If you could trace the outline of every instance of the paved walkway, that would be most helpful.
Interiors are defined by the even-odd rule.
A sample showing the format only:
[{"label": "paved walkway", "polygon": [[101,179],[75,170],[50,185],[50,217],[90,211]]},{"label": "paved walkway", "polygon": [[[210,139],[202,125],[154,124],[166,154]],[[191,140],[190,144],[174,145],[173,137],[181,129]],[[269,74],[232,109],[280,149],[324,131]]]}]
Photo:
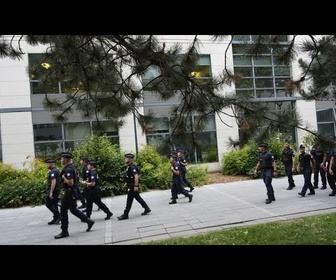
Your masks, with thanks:
[{"label": "paved walkway", "polygon": [[273,178],[276,201],[265,205],[266,189],[261,179],[252,180],[221,184],[214,184],[198,187],[193,192],[193,200],[190,204],[187,198],[180,195],[176,205],[168,205],[171,195],[170,190],[145,192],[142,196],[153,211],[145,216],[141,216],[142,208],[135,200],[128,219],[120,221],[116,217],[122,214],[126,201],[126,195],[106,198],[102,199],[114,214],[110,220],[104,221],[106,214],[95,206],[91,217],[95,222],[90,232],[86,232],[87,225],[74,216],[69,211],[69,237],[55,240],[54,236],[60,232],[60,225],[50,225],[46,223],[53,218],[50,212],[45,206],[31,207],[26,207],[15,209],[0,209],[0,245],[124,245],[137,244],[141,242],[193,235],[233,227],[249,225],[274,221],[280,221],[300,217],[332,212],[336,212],[336,196],[332,197],[328,195],[331,191],[329,187],[327,190],[316,189],[316,195],[302,197],[298,195],[303,183],[303,175],[294,175],[296,186],[293,190],[287,190],[287,177]]}]

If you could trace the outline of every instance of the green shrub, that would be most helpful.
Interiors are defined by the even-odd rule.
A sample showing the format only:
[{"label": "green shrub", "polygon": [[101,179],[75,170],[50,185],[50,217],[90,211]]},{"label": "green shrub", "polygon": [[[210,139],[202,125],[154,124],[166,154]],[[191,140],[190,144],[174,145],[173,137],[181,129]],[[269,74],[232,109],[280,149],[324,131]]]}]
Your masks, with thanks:
[{"label": "green shrub", "polygon": [[89,157],[89,160],[93,160],[97,162],[97,171],[99,175],[99,181],[103,196],[112,196],[122,194],[124,193],[123,182],[123,174],[125,167],[124,159],[119,150],[119,145],[111,144],[110,139],[106,136],[100,136],[94,135],[89,137],[83,142],[76,146],[73,152],[74,157],[74,161],[76,164],[81,177],[82,166],[80,164],[80,156],[84,155]]},{"label": "green shrub", "polygon": [[46,185],[38,181],[23,179],[24,180],[18,179],[14,179],[16,180],[9,181],[4,184],[2,182],[0,185],[0,208],[9,208],[27,206],[34,206],[41,205],[44,203],[46,195]]},{"label": "green shrub", "polygon": [[[258,149],[258,143],[251,140],[246,145],[239,149],[230,151],[222,156],[222,171],[221,169],[223,175],[248,175],[254,178],[260,178],[261,173],[259,171],[257,177],[254,177],[254,172],[258,159],[259,152]],[[281,160],[281,155],[284,148],[284,143],[275,137],[266,141],[268,144],[268,151],[274,155],[276,161],[278,177],[286,176],[283,164]],[[295,153],[296,162],[296,166],[298,162],[298,153]]]},{"label": "green shrub", "polygon": [[[47,188],[47,175],[48,171],[44,159],[29,159],[24,165],[25,169],[17,169],[11,165],[0,163],[0,175],[2,179],[0,183],[0,208],[4,208],[40,205],[45,203],[45,199]],[[124,187],[124,174],[126,167],[124,157],[125,152],[119,151],[119,146],[111,144],[110,139],[105,136],[94,136],[88,138],[76,147],[72,152],[74,156],[74,162],[78,168],[79,173],[81,175],[80,156],[85,155],[97,162],[97,171],[99,175],[100,185],[103,197],[123,194],[127,193]],[[151,189],[169,189],[171,186],[172,175],[170,169],[170,165],[169,158],[161,157],[159,153],[150,146],[145,145],[139,153],[139,158],[135,158],[134,163],[140,165],[140,191],[145,191]],[[201,185],[205,183],[208,168],[199,166],[188,166],[188,178],[194,186]],[[57,162],[56,166],[61,172],[60,160],[56,158]]]}]

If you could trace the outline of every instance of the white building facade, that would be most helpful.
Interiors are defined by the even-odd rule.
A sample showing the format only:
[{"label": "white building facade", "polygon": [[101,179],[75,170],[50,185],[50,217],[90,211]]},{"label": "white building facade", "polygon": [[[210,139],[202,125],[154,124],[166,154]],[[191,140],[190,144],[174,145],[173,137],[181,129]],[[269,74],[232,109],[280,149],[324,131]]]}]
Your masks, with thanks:
[{"label": "white building facade", "polygon": [[[19,168],[23,167],[27,159],[43,154],[43,139],[49,143],[54,143],[56,152],[67,150],[74,147],[78,141],[91,133],[92,123],[82,120],[79,114],[73,114],[67,123],[62,124],[54,123],[50,112],[44,109],[42,103],[45,94],[33,94],[33,84],[28,74],[29,55],[43,53],[44,46],[30,46],[22,42],[21,47],[25,53],[22,60],[15,60],[8,58],[0,58],[0,160],[6,163],[12,164]],[[224,68],[234,69],[235,63],[239,63],[239,57],[234,55],[232,45],[228,48],[230,37],[214,42],[208,35],[201,35],[201,41],[200,52],[204,57],[205,64],[210,68],[211,75],[218,75],[222,73]],[[222,155],[228,151],[227,143],[228,138],[237,139],[239,134],[236,119],[228,116],[232,113],[227,111],[228,115],[223,113],[220,117],[214,115],[214,121],[209,129],[216,134],[215,140],[217,145],[218,160],[214,162],[202,163],[208,165],[209,171],[220,171]],[[274,87],[274,93],[272,97],[277,102],[292,102],[304,120],[306,126],[313,130],[318,130],[317,110],[326,111],[330,110],[334,113],[335,103],[330,101],[312,102],[305,101],[294,95],[289,99],[282,94],[282,89],[270,84],[270,88]],[[131,114],[125,118],[125,125],[117,131],[111,130],[109,135],[115,138],[122,151],[135,152],[136,148],[140,149],[144,146],[150,144],[152,139],[149,135],[145,135]],[[168,45],[177,42],[188,47],[193,39],[194,35],[163,35],[158,37]],[[149,94],[146,102],[146,97],[143,106],[140,110],[145,113],[148,108],[152,109],[161,108],[157,110],[163,117],[169,113],[164,110],[164,104],[152,99]],[[300,79],[301,73],[297,63],[293,63],[289,72],[292,79]],[[301,142],[306,132],[297,129],[294,136],[297,143]],[[234,85],[228,87],[222,92],[231,92],[237,90]],[[328,122],[329,128],[334,125],[334,119]],[[276,85],[276,79],[272,74],[272,79]],[[248,69],[247,65],[242,65]]]}]

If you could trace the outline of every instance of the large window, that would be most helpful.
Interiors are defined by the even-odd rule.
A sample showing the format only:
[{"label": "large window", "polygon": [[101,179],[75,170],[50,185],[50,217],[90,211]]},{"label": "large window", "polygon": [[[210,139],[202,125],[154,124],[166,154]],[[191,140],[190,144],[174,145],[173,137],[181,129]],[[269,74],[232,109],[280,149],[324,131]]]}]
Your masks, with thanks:
[{"label": "large window", "polygon": [[[289,112],[293,112],[295,107],[295,99],[290,92],[286,91],[285,84],[287,80],[291,79],[291,67],[277,61],[277,56],[280,50],[288,45],[287,36],[285,35],[278,35],[278,37],[281,41],[275,48],[271,48],[256,57],[248,53],[248,47],[253,41],[257,35],[235,35],[232,43],[234,70],[235,74],[241,77],[241,80],[235,84],[237,96],[242,96],[250,99],[255,102],[261,102],[270,108],[274,112],[280,112],[284,111]],[[295,139],[295,129],[291,129],[290,131],[278,131],[278,133],[286,133],[286,135],[292,135],[293,139]]]},{"label": "large window", "polygon": [[[237,95],[242,95],[251,98],[270,98],[285,97],[291,94],[285,91],[285,83],[291,76],[291,68],[282,63],[276,62],[277,53],[277,49],[271,49],[267,52],[261,55],[255,56],[246,53],[246,45],[252,42],[254,35],[240,35],[235,37],[232,45],[233,53],[234,71],[236,75],[240,75],[242,77],[241,82],[235,84],[236,87]],[[282,43],[285,47],[287,43],[286,36],[281,36]]]},{"label": "large window", "polygon": [[[180,101],[178,98],[173,98],[169,100],[162,101],[159,97],[151,92],[144,92],[144,100],[145,112],[155,111],[156,120],[151,131],[146,133],[147,144],[156,148],[159,152],[166,153],[173,149],[184,149],[187,160],[192,163],[207,162],[214,162],[218,161],[218,156],[215,121],[215,116],[213,115],[208,117],[206,121],[204,121],[202,127],[199,126],[199,116],[193,116],[186,121],[185,133],[183,137],[171,137],[172,130],[170,126],[169,109],[171,106],[178,105]],[[207,79],[211,78],[212,74],[211,67],[211,56],[206,54],[199,55],[198,64],[190,74],[190,76],[200,82],[202,82]],[[150,67],[142,77],[142,81],[143,85],[147,84],[149,80],[159,76],[159,70],[155,67]]]},{"label": "large window", "polygon": [[[211,77],[211,62],[210,55],[206,55],[202,54],[203,55],[199,55],[198,61],[198,65],[190,74],[191,76],[200,80],[200,81]],[[151,80],[159,76],[160,75],[160,71],[158,67],[156,66],[151,65],[142,76],[142,83],[144,87]]]},{"label": "large window", "polygon": [[92,128],[96,127],[95,122],[80,122],[61,124],[35,124],[33,127],[34,132],[35,154],[36,157],[53,157],[59,155],[63,151],[72,151],[76,146],[78,144],[85,140],[86,137],[93,134],[104,135],[108,136],[111,140],[111,143],[119,145],[119,140],[118,129],[114,128],[110,125],[108,121],[101,122],[106,125],[107,129],[101,127],[99,131]]},{"label": "large window", "polygon": [[335,136],[335,120],[336,120],[335,116],[336,112],[335,109],[331,108],[330,109],[320,110],[316,112],[317,116],[317,120],[318,132],[322,135],[326,137]]},{"label": "large window", "polygon": [[191,163],[214,162],[218,162],[218,156],[217,141],[215,121],[215,116],[211,115],[201,122],[199,122],[200,118],[199,116],[194,116],[187,120],[186,133],[184,137],[170,137],[171,128],[169,126],[169,118],[158,118],[157,122],[158,124],[151,133],[147,133],[147,144],[158,149],[166,150],[162,146],[165,142],[168,146],[166,151],[179,149],[183,149],[187,160]]},{"label": "large window", "polygon": [[[28,54],[30,79],[31,94],[44,94],[63,93],[67,93],[84,92],[80,84],[75,85],[66,80],[60,81],[55,79],[52,75],[47,76],[54,70],[53,65],[46,57],[44,54]],[[42,75],[46,81],[43,85],[40,79]]]}]

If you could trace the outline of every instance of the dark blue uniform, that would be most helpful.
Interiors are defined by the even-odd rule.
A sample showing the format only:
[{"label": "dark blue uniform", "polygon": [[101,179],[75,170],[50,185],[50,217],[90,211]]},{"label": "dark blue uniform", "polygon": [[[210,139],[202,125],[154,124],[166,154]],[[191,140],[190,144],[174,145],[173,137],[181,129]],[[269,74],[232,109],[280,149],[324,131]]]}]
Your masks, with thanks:
[{"label": "dark blue uniform", "polygon": [[282,152],[281,158],[284,165],[286,175],[288,178],[288,185],[289,183],[287,190],[290,190],[294,188],[295,186],[294,180],[293,177],[293,157],[295,157],[294,151],[289,147],[286,147]]},{"label": "dark blue uniform", "polygon": [[259,156],[260,167],[262,171],[262,176],[264,184],[265,184],[269,201],[275,201],[274,190],[273,186],[272,185],[272,179],[273,169],[274,155],[267,151],[263,152],[265,153],[260,153]]},{"label": "dark blue uniform", "polygon": [[310,190],[309,195],[311,195],[315,194],[315,191],[313,186],[311,182],[311,178],[313,170],[312,171],[312,166],[311,166],[314,160],[312,155],[308,153],[304,152],[299,154],[299,162],[300,170],[303,175],[304,179],[304,184],[300,193],[297,193],[300,195],[304,197],[308,189]]},{"label": "dark blue uniform", "polygon": [[[327,173],[329,176],[330,181],[328,181],[329,184],[332,190],[332,192],[328,195],[331,196],[335,196],[336,194],[336,167],[335,163],[336,155],[336,148],[334,148],[329,151],[330,154],[328,158],[326,159],[329,159],[327,167]],[[330,166],[332,156],[334,161],[333,166]],[[334,174],[330,174],[330,169],[333,173]]]},{"label": "dark blue uniform", "polygon": [[101,197],[102,199],[102,192],[100,187],[99,184],[98,174],[96,170],[90,170],[89,173],[87,181],[90,183],[90,182],[94,182],[95,184],[94,186],[90,186],[86,187],[88,192],[87,201],[86,215],[90,218],[92,213],[92,209],[93,203],[94,203],[107,214],[105,220],[107,220],[111,218],[113,214],[112,213],[106,205],[106,204],[102,202]]},{"label": "dark blue uniform", "polygon": [[[332,190],[332,193],[328,195],[331,196],[335,196],[336,194],[336,189],[334,176],[330,174],[329,170],[330,166],[330,161],[332,153],[333,155],[333,150],[335,149],[331,149],[325,153],[325,158],[326,175],[327,181],[329,185]],[[332,168],[334,173],[335,173],[335,170],[334,165]]]},{"label": "dark blue uniform", "polygon": [[[88,189],[88,187],[84,185],[82,188],[83,188],[83,192],[84,199],[82,199],[80,198],[82,202],[82,204],[79,208],[78,206],[79,209],[84,208],[86,208],[86,203],[84,202],[87,202],[89,194]],[[83,181],[87,181],[89,176],[90,171],[88,169],[88,165],[89,164],[85,163],[82,168],[82,172],[81,176]]]},{"label": "dark blue uniform", "polygon": [[[46,198],[45,203],[46,201],[46,206],[53,214],[53,220],[47,223],[50,224],[58,224],[60,220],[61,216],[59,211],[58,200],[59,195],[60,191],[60,174],[59,170],[55,167],[52,167],[49,171],[47,175],[47,184],[48,188],[47,189]],[[56,185],[52,193],[52,198],[50,198],[50,193],[52,180],[56,179]]]},{"label": "dark blue uniform", "polygon": [[191,192],[195,189],[194,188],[190,182],[187,178],[186,176],[187,172],[187,169],[185,165],[183,165],[187,163],[187,161],[184,156],[182,156],[178,158],[178,160],[181,166],[180,171],[180,175],[182,180],[182,184],[184,184],[188,187],[190,188],[190,192]]},{"label": "dark blue uniform", "polygon": [[326,172],[321,166],[321,164],[325,155],[324,151],[323,151],[318,147],[314,146],[313,148],[312,146],[311,154],[312,154],[315,161],[315,167],[313,179],[313,185],[315,189],[318,188],[319,176],[320,173],[322,184],[322,185],[321,189],[325,189],[327,188],[326,184],[327,184],[326,176]]},{"label": "dark blue uniform", "polygon": [[75,171],[76,173],[76,185],[75,187],[77,195],[76,193],[76,199],[81,201],[82,204],[80,208],[85,208],[86,204],[86,200],[84,194],[83,195],[79,187],[79,176],[77,166],[76,167],[75,163],[71,163],[71,165]]},{"label": "dark blue uniform", "polygon": [[127,219],[130,217],[128,215],[131,209],[134,199],[145,209],[143,213],[140,214],[142,215],[146,215],[151,212],[151,210],[147,204],[140,195],[139,188],[139,186],[135,186],[135,176],[139,176],[139,170],[138,166],[132,163],[134,156],[133,154],[127,154],[126,153],[125,158],[128,162],[126,163],[127,165],[125,173],[124,178],[125,185],[127,189],[127,195],[126,206],[124,212],[121,216],[118,217],[118,220],[122,220]]},{"label": "dark blue uniform", "polygon": [[[193,201],[192,200],[193,195],[189,194],[189,192],[183,188],[182,184],[182,180],[180,172],[181,172],[181,164],[177,161],[177,157],[174,157],[175,161],[171,162],[172,178],[172,183],[171,188],[172,198],[171,202],[168,203],[171,204],[175,204],[177,203],[176,200],[178,196],[178,194],[182,194],[187,197],[189,198],[189,202]],[[174,172],[174,171],[178,171],[179,172]]]},{"label": "dark blue uniform", "polygon": [[[61,215],[61,226],[62,232],[54,237],[56,239],[63,238],[69,236],[68,228],[69,224],[68,209],[75,216],[81,220],[82,222],[86,222],[88,225],[87,232],[91,229],[94,223],[95,222],[90,219],[81,211],[77,208],[77,204],[76,200],[78,195],[77,187],[78,181],[78,173],[75,165],[70,162],[66,164],[67,161],[64,161],[66,159],[68,160],[74,157],[69,153],[62,153],[61,158],[61,162],[63,159],[65,165],[64,166],[60,174],[61,178],[62,186],[64,189],[64,194],[61,201],[61,205],[60,209]],[[68,185],[64,179],[74,181],[73,185]],[[64,175],[65,179],[62,176]]]}]

